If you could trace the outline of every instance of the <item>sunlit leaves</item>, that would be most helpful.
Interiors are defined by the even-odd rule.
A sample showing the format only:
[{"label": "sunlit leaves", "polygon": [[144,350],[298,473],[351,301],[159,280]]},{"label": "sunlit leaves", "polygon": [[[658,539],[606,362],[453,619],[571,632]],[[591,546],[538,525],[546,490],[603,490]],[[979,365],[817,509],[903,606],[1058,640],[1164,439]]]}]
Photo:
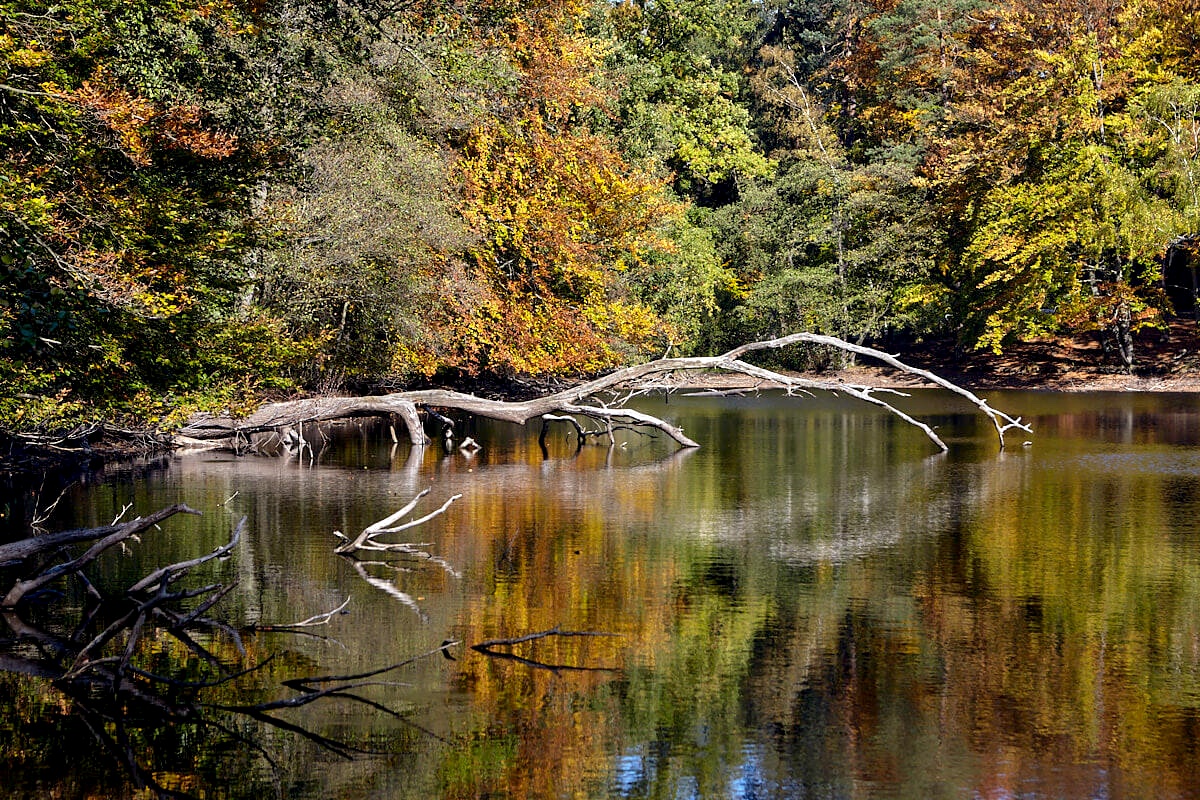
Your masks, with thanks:
[{"label": "sunlit leaves", "polygon": [[[1032,0],[1010,0],[973,9],[948,63],[959,64],[952,87],[941,94],[942,112],[937,126],[921,130],[926,139],[925,176],[962,250],[948,255],[945,283],[968,288],[965,305],[952,303],[950,315],[961,323],[966,338],[997,349],[1010,336],[1034,335],[1052,330],[1108,329],[1115,308],[1139,325],[1153,319],[1163,306],[1154,286],[1157,265],[1173,238],[1196,227],[1185,208],[1168,200],[1190,181],[1190,158],[1164,158],[1167,135],[1185,130],[1186,91],[1164,70],[1163,20],[1136,3],[1114,4],[1084,2],[1053,6]],[[1177,103],[1167,114],[1161,87],[1172,85]],[[941,13],[948,8],[933,3],[928,7]]]},{"label": "sunlit leaves", "polygon": [[475,273],[488,297],[475,310],[464,306],[462,314],[473,320],[464,330],[462,367],[499,369],[508,364],[522,371],[591,371],[613,363],[616,355],[609,345],[626,332],[633,343],[647,338],[655,326],[637,305],[611,304],[620,295],[619,273],[637,268],[650,253],[664,246],[655,231],[673,212],[659,183],[629,168],[604,139],[585,132],[557,133],[539,116],[527,115],[510,128],[477,129],[459,166],[465,187],[464,217],[485,237],[470,253]]},{"label": "sunlit leaves", "polygon": [[1064,322],[1074,328],[1107,328],[1115,308],[1124,304],[1145,320],[1153,319],[1160,303],[1155,294],[1136,290],[1147,285],[1162,245],[1158,223],[1170,209],[1147,192],[1130,172],[1110,162],[1102,148],[1092,146],[1075,154],[1051,179],[1001,188],[989,194],[981,208],[980,224],[966,252],[963,263],[972,270],[981,302],[979,312],[983,315],[980,345],[999,350],[1007,336],[1045,334]]},{"label": "sunlit leaves", "polygon": [[581,112],[597,106],[604,98],[595,81],[596,58],[588,41],[573,31],[579,9],[532,9],[507,26],[505,42],[523,83],[503,115],[479,121],[470,132],[456,167],[463,189],[462,216],[480,238],[468,251],[467,280],[475,286],[446,285],[444,303],[449,312],[437,315],[448,365],[472,370],[585,373],[617,363],[621,347],[646,344],[658,329],[657,318],[627,293],[621,276],[638,272],[654,254],[668,249],[659,231],[678,211],[665,197],[663,183],[623,160],[609,139],[583,122]]},{"label": "sunlit leaves", "polygon": [[240,119],[228,109],[254,100],[237,81],[243,62],[221,58],[218,52],[251,51],[256,34],[246,8],[234,3],[113,3],[98,0],[63,4],[7,3],[0,18],[0,199],[0,220],[24,270],[5,281],[1,300],[30,335],[8,340],[1,356],[15,366],[35,357],[54,367],[52,384],[44,385],[24,366],[15,384],[40,395],[117,404],[137,395],[199,385],[217,375],[227,376],[226,367],[178,355],[203,351],[196,337],[210,337],[217,320],[233,312],[247,273],[242,257],[249,240],[245,184],[262,167],[263,129],[235,129]]},{"label": "sunlit leaves", "polygon": [[673,174],[675,188],[686,196],[703,198],[738,180],[768,174],[769,165],[756,146],[750,112],[742,100],[743,80],[737,69],[750,55],[758,10],[752,4],[731,0],[703,0],[699,2],[636,3],[629,1],[600,7],[597,24],[611,43],[606,64],[609,79],[619,92],[615,105],[620,120],[615,132],[625,150],[635,157],[652,161]]}]

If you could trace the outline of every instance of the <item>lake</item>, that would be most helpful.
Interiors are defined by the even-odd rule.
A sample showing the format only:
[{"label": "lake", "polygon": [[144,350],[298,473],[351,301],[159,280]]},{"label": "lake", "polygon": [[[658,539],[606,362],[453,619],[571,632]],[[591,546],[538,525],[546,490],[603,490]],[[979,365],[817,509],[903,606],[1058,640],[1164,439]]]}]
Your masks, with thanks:
[{"label": "lake", "polygon": [[[920,432],[879,411],[837,397],[643,397],[637,406],[679,424],[703,447],[681,452],[670,442],[629,433],[577,450],[564,425],[539,446],[537,430],[479,420],[464,423],[483,449],[473,455],[395,443],[386,425],[345,425],[330,431],[316,461],[200,453],[108,468],[100,478],[70,488],[45,525],[51,529],[106,525],[129,503],[127,517],[184,501],[204,516],[178,516],[92,566],[96,585],[127,586],[157,566],[194,557],[227,542],[240,517],[248,522],[232,557],[197,570],[185,584],[237,583],[210,615],[231,625],[198,643],[230,672],[258,668],[194,693],[202,717],[168,724],[85,713],[44,679],[0,672],[0,775],[8,797],[133,796],[136,780],[198,797],[401,798],[1200,798],[1200,395],[988,392],[992,404],[1033,423],[1000,453],[990,424],[947,393],[920,391],[898,403],[935,425],[951,449],[941,455]],[[427,489],[416,516],[462,495],[445,513],[391,540],[413,542],[411,554],[335,555],[336,530],[352,537]],[[352,691],[270,713],[283,727],[246,713],[243,706],[297,695],[284,680],[367,672],[414,659]],[[132,659],[146,671],[200,684],[217,669],[166,635],[147,631]],[[86,607],[83,590],[67,586],[23,612],[47,628],[64,624],[46,609]],[[305,620],[349,603],[325,624],[288,631],[260,629]],[[5,653],[27,655],[44,646],[3,631]],[[548,635],[479,652],[470,645],[550,631]]]}]

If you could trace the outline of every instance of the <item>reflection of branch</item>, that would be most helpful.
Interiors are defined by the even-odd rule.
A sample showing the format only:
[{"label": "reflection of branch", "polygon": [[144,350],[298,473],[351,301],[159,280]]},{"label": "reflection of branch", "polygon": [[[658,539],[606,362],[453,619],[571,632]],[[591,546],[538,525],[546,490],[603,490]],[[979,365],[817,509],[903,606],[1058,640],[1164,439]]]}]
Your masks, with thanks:
[{"label": "reflection of branch", "polygon": [[451,741],[424,727],[414,722],[399,712],[389,708],[381,703],[375,702],[356,694],[348,692],[338,692],[331,696],[344,697],[377,710],[390,716],[401,723],[445,744],[452,744]]},{"label": "reflection of branch", "polygon": [[[85,725],[101,745],[120,763],[124,765],[137,789],[151,789],[157,797],[189,798],[189,795],[165,788],[154,779],[153,772],[146,769],[139,763],[128,736],[123,718],[111,719],[84,705],[79,711]],[[115,738],[106,731],[110,722],[116,733]]]},{"label": "reflection of branch", "polygon": [[591,631],[562,631],[558,625],[551,629],[513,638],[491,639],[471,646],[473,650],[490,657],[516,661],[531,667],[555,672],[564,671],[581,671],[618,672],[616,668],[574,666],[549,664],[521,657],[509,652],[495,651],[494,647],[509,646],[552,636],[575,637],[616,637],[621,635],[615,633]]},{"label": "reflection of branch", "polygon": [[[209,704],[210,708],[245,715],[271,726],[297,734],[348,760],[353,759],[353,753],[369,753],[374,752],[345,744],[274,716],[267,712],[303,707],[320,699],[333,697],[346,699],[385,711],[392,717],[401,718],[397,712],[353,693],[355,689],[397,683],[367,680],[401,668],[417,661],[445,651],[460,642],[448,640],[438,647],[383,668],[357,674],[300,678],[283,681],[283,685],[300,693],[292,697],[251,705]],[[422,732],[433,734],[417,726]]]},{"label": "reflection of branch", "polygon": [[514,661],[536,669],[542,669],[556,673],[564,671],[589,672],[620,672],[617,668],[603,667],[592,667],[555,664],[549,664],[526,658],[511,653],[491,651],[474,646],[472,647],[487,656],[499,659]]},{"label": "reflection of branch", "polygon": [[[369,584],[377,588],[408,606],[418,615],[422,622],[428,622],[428,617],[417,604],[411,596],[400,590],[392,583],[384,579],[372,577],[367,573],[364,563],[350,558],[350,563],[361,578]],[[382,564],[385,562],[368,562],[375,564]]]},{"label": "reflection of branch", "polygon": [[345,745],[333,739],[318,734],[298,725],[250,708],[214,706],[219,709],[242,714],[275,728],[296,734],[347,760],[353,760],[354,752],[366,754],[368,751]]},{"label": "reflection of branch", "polygon": [[347,675],[312,677],[294,679],[283,681],[283,685],[302,691],[314,691],[313,686],[318,684],[354,681],[377,676],[395,670],[440,653],[446,653],[448,649],[462,643],[457,640],[447,640],[437,647],[386,667],[366,672]]},{"label": "reflection of branch", "polygon": [[[155,751],[145,744],[160,729],[179,724],[210,726],[276,766],[270,754],[253,739],[272,728],[299,736],[345,759],[369,752],[274,715],[337,697],[389,715],[430,736],[436,736],[378,702],[355,692],[366,687],[406,685],[379,677],[460,643],[451,640],[426,653],[383,668],[356,675],[297,678],[284,683],[295,695],[265,702],[230,705],[201,702],[205,692],[235,690],[240,679],[263,668],[273,657],[239,671],[222,663],[208,639],[189,635],[210,630],[236,644],[243,663],[247,657],[236,629],[203,616],[233,588],[216,583],[193,589],[179,588],[178,581],[196,567],[231,553],[247,521],[240,520],[228,543],[206,555],[160,568],[109,598],[80,571],[108,549],[179,511],[196,513],[181,504],[121,525],[45,536],[0,547],[0,558],[32,560],[72,542],[93,542],[81,557],[43,570],[36,578],[17,583],[6,593],[13,606],[53,579],[79,580],[96,602],[85,611],[71,606],[53,610],[67,616],[60,623],[73,632],[68,639],[42,630],[19,617],[20,607],[0,609],[0,616],[16,634],[0,641],[0,670],[49,681],[72,701],[71,708],[91,730],[100,746],[123,768],[131,785],[159,797],[186,796],[165,788],[156,781]],[[348,605],[348,600],[332,610],[280,628],[300,633],[298,629],[326,624]],[[154,637],[162,631],[184,647],[160,649]],[[152,648],[157,655],[142,658]],[[260,724],[247,727],[248,719]]]}]

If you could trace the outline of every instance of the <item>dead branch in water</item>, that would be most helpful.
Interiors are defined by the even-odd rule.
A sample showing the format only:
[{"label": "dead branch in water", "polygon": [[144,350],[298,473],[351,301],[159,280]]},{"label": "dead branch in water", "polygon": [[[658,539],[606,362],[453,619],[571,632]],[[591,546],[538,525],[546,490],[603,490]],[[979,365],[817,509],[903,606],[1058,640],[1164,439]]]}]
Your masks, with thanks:
[{"label": "dead branch in water", "polygon": [[[404,685],[377,678],[428,656],[446,652],[458,642],[448,640],[431,651],[370,672],[344,676],[304,677],[281,682],[297,695],[278,699],[257,691],[255,699],[237,703],[219,702],[234,682],[262,669],[273,657],[244,668],[213,644],[220,638],[235,645],[242,661],[247,657],[237,629],[204,617],[235,585],[210,584],[192,588],[179,587],[180,580],[200,566],[232,554],[246,526],[244,517],[235,527],[229,542],[204,555],[148,571],[145,576],[111,590],[83,572],[102,556],[177,513],[198,513],[181,503],[123,524],[37,536],[2,546],[0,557],[11,567],[23,568],[29,577],[0,588],[6,600],[0,619],[13,633],[0,640],[0,671],[49,682],[69,700],[70,713],[83,719],[100,747],[122,765],[135,789],[149,789],[154,796],[177,796],[157,782],[152,752],[137,744],[140,730],[192,725],[215,729],[275,766],[275,760],[245,724],[246,720],[309,740],[328,752],[347,758],[367,751],[276,715],[280,712],[330,700],[349,701],[392,716],[424,734],[437,737],[376,700],[354,693],[363,687]],[[57,581],[74,581],[87,591],[88,603],[83,609],[59,600],[68,594],[39,595],[37,617],[52,620],[55,627],[47,630],[23,617],[36,592]],[[347,607],[348,599],[335,609],[276,629],[294,632],[329,623]],[[85,551],[75,558],[61,554],[74,544]],[[163,660],[157,656],[173,649],[178,655]],[[183,648],[162,648],[168,638]]]},{"label": "dead branch in water", "polygon": [[1029,425],[990,406],[985,399],[929,371],[905,364],[890,354],[833,337],[802,332],[780,338],[747,344],[719,356],[660,359],[619,369],[597,379],[533,400],[506,402],[448,390],[420,390],[365,397],[327,397],[268,404],[243,419],[203,414],[195,416],[178,432],[181,442],[201,444],[245,441],[251,434],[273,432],[303,424],[366,416],[398,416],[405,421],[413,445],[429,443],[419,414],[422,409],[439,424],[441,434],[453,433],[446,417],[432,409],[454,409],[483,417],[520,424],[536,418],[555,420],[566,416],[591,418],[607,426],[617,423],[659,430],[683,447],[700,446],[675,425],[653,416],[624,408],[584,403],[589,398],[621,386],[630,388],[626,399],[646,392],[673,390],[672,376],[677,372],[714,371],[741,374],[784,389],[790,396],[820,391],[844,395],[882,408],[923,432],[942,451],[949,449],[932,428],[878,396],[884,393],[904,395],[893,390],[792,376],[750,364],[740,358],[747,353],[805,343],[824,345],[871,358],[963,397],[993,422],[1002,449],[1006,432],[1015,429],[1030,433]]},{"label": "dead branch in water", "polygon": [[55,535],[32,537],[0,547],[0,563],[26,560],[38,554],[54,550],[68,543],[98,540],[83,554],[65,563],[49,567],[30,578],[16,582],[0,602],[0,609],[14,609],[27,594],[67,575],[79,572],[108,549],[152,527],[177,513],[197,514],[200,513],[182,504],[178,504],[120,525],[64,533]]},{"label": "dead branch in water", "polygon": [[353,540],[338,531],[333,531],[334,535],[345,541],[334,549],[336,553],[343,554],[358,550],[381,552],[400,552],[429,558],[433,557],[417,549],[428,545],[412,543],[387,543],[376,541],[378,536],[402,532],[417,527],[444,513],[452,503],[462,498],[461,494],[453,495],[437,509],[417,519],[399,524],[394,524],[414,510],[421,499],[429,493],[430,489],[425,489],[402,508],[390,515],[368,526]]},{"label": "dead branch in water", "polygon": [[311,616],[301,621],[290,623],[264,624],[254,625],[253,629],[257,631],[276,631],[289,632],[304,628],[325,625],[329,624],[334,617],[343,612],[350,602],[350,598],[348,597],[340,605],[329,611]]}]

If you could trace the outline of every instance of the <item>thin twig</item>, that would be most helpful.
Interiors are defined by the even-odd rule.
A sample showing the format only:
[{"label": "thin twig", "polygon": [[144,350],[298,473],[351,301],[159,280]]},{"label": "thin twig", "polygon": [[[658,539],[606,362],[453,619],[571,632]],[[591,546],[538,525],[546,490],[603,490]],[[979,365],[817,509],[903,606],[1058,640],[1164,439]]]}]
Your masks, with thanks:
[{"label": "thin twig", "polygon": [[304,620],[295,623],[281,624],[259,625],[253,626],[253,630],[266,631],[274,631],[294,629],[328,624],[333,617],[346,608],[350,601],[348,596],[345,601],[336,608],[326,612],[312,616]]}]

